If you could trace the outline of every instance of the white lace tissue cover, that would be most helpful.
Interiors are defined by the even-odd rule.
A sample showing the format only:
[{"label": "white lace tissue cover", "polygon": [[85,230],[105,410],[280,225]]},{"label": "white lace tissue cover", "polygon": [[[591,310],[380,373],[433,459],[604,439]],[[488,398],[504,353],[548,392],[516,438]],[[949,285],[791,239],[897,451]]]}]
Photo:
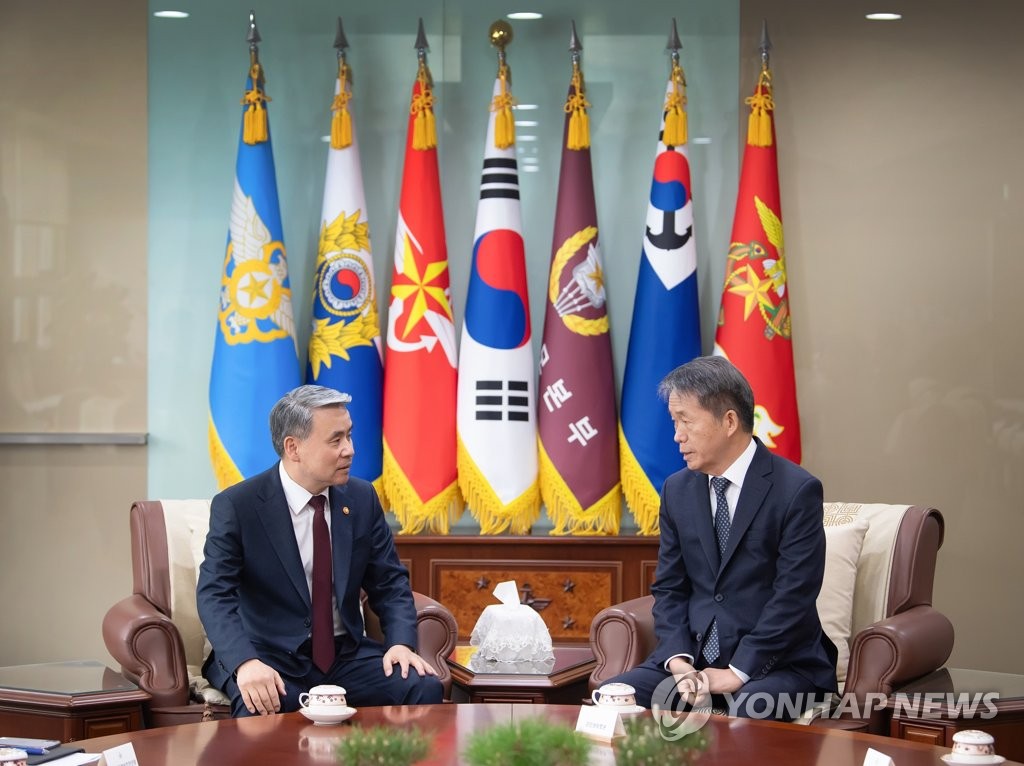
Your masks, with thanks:
[{"label": "white lace tissue cover", "polygon": [[519,603],[519,592],[514,580],[497,584],[493,593],[502,603],[485,607],[471,634],[470,644],[479,648],[474,656],[489,661],[506,662],[544,662],[554,659],[551,637],[548,628],[538,613],[529,606]]}]

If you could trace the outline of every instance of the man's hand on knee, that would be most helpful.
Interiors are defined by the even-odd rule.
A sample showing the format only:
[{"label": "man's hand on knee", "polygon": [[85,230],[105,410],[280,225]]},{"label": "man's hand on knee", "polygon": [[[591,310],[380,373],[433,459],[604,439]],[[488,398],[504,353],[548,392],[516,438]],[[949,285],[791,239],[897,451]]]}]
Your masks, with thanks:
[{"label": "man's hand on knee", "polygon": [[281,697],[286,694],[285,685],[278,671],[255,658],[242,663],[236,671],[236,682],[240,690],[243,702],[250,713],[262,715],[276,714],[281,709]]},{"label": "man's hand on knee", "polygon": [[707,677],[710,693],[717,694],[725,694],[734,692],[740,689],[743,684],[742,679],[734,672],[730,668],[720,669],[709,668],[704,671]]},{"label": "man's hand on knee", "polygon": [[402,679],[407,678],[410,667],[414,668],[420,676],[431,675],[436,677],[437,673],[433,666],[405,645],[395,645],[388,649],[383,658],[383,668],[385,676],[390,677],[396,664],[400,666]]}]

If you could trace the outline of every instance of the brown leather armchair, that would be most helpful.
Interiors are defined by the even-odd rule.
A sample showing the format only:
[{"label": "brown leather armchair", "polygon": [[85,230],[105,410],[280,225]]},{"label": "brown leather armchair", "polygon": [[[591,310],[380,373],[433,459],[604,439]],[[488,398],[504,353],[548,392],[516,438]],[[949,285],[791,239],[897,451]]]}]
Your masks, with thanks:
[{"label": "brown leather armchair", "polygon": [[[209,648],[196,609],[195,586],[209,519],[209,500],[181,501],[136,501],[130,509],[130,533],[133,568],[133,594],[116,603],[103,618],[103,636],[107,649],[120,664],[123,675],[152,696],[147,709],[147,726],[161,726],[230,716],[230,710],[222,693],[208,685],[199,672]],[[455,646],[457,631],[456,620],[444,606],[425,596],[414,592],[418,624],[419,653],[436,668],[448,699],[452,679],[446,661]],[[364,602],[366,635],[381,639],[380,622]]]},{"label": "brown leather armchair", "polygon": [[[826,504],[826,521],[831,515],[866,527],[856,564],[849,637],[849,660],[845,668],[840,668],[841,691],[852,694],[861,703],[857,711],[863,711],[869,694],[891,695],[893,690],[942,666],[952,651],[955,634],[950,620],[932,606],[933,584],[938,550],[943,542],[944,522],[941,513],[933,507],[831,503]],[[610,607],[598,613],[591,624],[590,644],[598,661],[590,680],[591,689],[641,663],[656,646],[652,612],[653,596],[645,596]],[[869,716],[854,718],[850,712],[815,718],[812,724],[888,734],[887,713],[873,709]]]}]

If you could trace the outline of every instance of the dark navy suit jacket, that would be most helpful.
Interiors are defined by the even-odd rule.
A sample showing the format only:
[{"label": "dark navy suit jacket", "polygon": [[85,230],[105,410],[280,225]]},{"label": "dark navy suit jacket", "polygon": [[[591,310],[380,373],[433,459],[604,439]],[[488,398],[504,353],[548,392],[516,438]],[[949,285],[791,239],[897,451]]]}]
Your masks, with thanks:
[{"label": "dark navy suit jacket", "polygon": [[656,632],[659,642],[650,660],[660,666],[676,654],[690,654],[701,668],[700,653],[713,619],[717,620],[722,660],[757,680],[777,669],[789,668],[824,690],[836,690],[836,648],[822,630],[815,603],[821,586],[825,561],[822,483],[804,469],[772,453],[759,442],[741,489],[724,557],[720,557],[713,527],[708,475],[684,469],[668,477],[661,495],[659,563],[652,589]]},{"label": "dark navy suit jacket", "polygon": [[[204,666],[204,676],[220,689],[244,661],[256,657],[289,676],[302,676],[310,670],[311,658],[296,651],[310,636],[311,598],[277,464],[272,468],[221,492],[212,499],[210,525],[198,581],[197,598],[199,614],[213,649]],[[406,568],[400,564],[378,497],[370,483],[351,477],[346,484],[329,489],[333,559],[333,584],[342,622],[350,640],[343,653],[356,657],[367,642],[360,605],[360,590],[365,590],[371,607],[378,616],[388,645],[404,644],[415,650],[417,640],[416,613]]]}]

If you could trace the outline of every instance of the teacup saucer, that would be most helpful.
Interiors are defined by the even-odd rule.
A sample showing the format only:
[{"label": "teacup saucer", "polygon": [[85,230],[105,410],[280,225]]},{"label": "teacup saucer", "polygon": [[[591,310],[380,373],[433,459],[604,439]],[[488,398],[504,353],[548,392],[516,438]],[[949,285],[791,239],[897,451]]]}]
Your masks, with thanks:
[{"label": "teacup saucer", "polygon": [[324,726],[337,724],[342,722],[353,716],[357,712],[355,708],[344,706],[309,706],[298,709],[300,713],[315,724]]},{"label": "teacup saucer", "polygon": [[951,753],[940,756],[941,760],[948,764],[955,766],[964,766],[968,765],[975,766],[987,766],[1004,763],[1005,757],[998,755],[980,756],[973,756],[968,760],[958,757],[958,754]]},{"label": "teacup saucer", "polygon": [[638,705],[627,706],[609,705],[594,705],[602,709],[612,709],[622,715],[632,715],[641,713],[646,711],[648,709]]}]

